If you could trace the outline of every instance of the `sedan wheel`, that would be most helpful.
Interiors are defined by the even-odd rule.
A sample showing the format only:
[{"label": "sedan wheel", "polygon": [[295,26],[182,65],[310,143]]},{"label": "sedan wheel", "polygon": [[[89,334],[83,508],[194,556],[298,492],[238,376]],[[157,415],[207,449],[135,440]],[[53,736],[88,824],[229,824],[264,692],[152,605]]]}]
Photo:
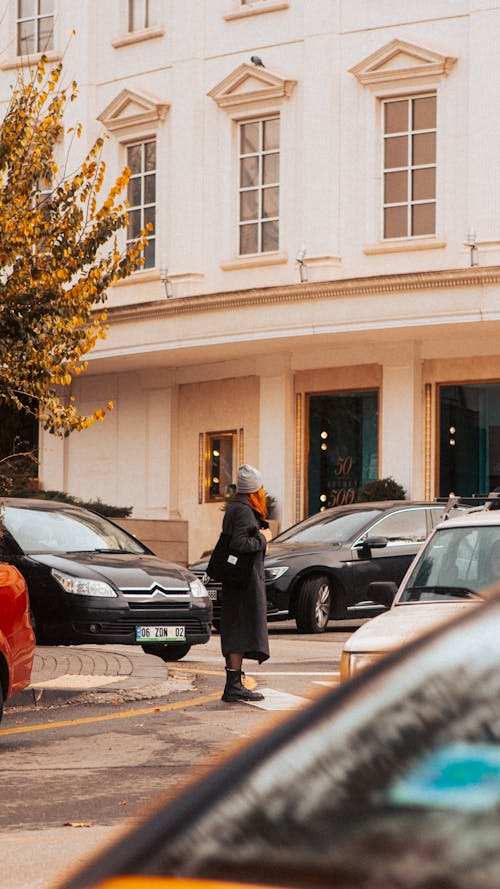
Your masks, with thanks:
[{"label": "sedan wheel", "polygon": [[302,633],[320,633],[325,631],[330,615],[332,597],[330,585],[327,577],[321,576],[307,579],[299,591],[296,610],[296,623],[298,631]]},{"label": "sedan wheel", "polygon": [[177,661],[184,657],[189,651],[191,646],[187,644],[182,645],[178,644],[172,645],[159,643],[161,644],[141,645],[145,653],[155,655],[167,662]]},{"label": "sedan wheel", "polygon": [[0,682],[0,721],[1,721],[3,714],[4,697],[3,688]]}]

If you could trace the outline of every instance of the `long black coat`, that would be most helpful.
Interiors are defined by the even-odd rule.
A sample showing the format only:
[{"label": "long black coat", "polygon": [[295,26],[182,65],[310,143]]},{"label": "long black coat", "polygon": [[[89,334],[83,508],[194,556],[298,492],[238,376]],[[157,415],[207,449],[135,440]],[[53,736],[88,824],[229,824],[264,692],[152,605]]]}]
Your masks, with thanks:
[{"label": "long black coat", "polygon": [[239,494],[229,503],[224,517],[222,530],[231,536],[230,549],[235,553],[255,553],[248,583],[244,589],[224,583],[222,587],[222,604],[220,620],[220,628],[222,652],[225,657],[232,653],[243,653],[244,657],[256,660],[261,663],[269,658],[269,648],[267,622],[267,605],[265,589],[263,564],[266,545],[265,537],[258,532],[261,526],[258,516],[251,507],[246,495]]}]

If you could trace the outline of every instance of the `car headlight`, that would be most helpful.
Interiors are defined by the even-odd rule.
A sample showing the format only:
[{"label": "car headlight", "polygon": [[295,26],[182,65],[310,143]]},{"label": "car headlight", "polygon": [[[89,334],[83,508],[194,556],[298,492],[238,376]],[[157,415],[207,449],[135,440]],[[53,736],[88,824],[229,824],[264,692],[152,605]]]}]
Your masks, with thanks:
[{"label": "car headlight", "polygon": [[289,570],[289,566],[278,566],[274,567],[264,567],[265,577],[265,581],[274,581],[282,576]]},{"label": "car headlight", "polygon": [[189,582],[189,586],[193,597],[198,598],[208,597],[208,593],[203,583],[197,579]]},{"label": "car headlight", "polygon": [[343,681],[356,675],[378,661],[383,655],[378,652],[349,652],[343,651],[341,656],[340,671],[340,679]]},{"label": "car headlight", "polygon": [[107,583],[103,581],[86,579],[75,577],[61,572],[55,569],[51,570],[52,575],[66,592],[77,595],[85,596],[106,598],[117,597],[118,593]]},{"label": "car headlight", "polygon": [[345,681],[350,678],[351,674],[351,665],[350,663],[351,657],[349,652],[343,651],[341,655],[340,664],[340,680],[341,682]]}]

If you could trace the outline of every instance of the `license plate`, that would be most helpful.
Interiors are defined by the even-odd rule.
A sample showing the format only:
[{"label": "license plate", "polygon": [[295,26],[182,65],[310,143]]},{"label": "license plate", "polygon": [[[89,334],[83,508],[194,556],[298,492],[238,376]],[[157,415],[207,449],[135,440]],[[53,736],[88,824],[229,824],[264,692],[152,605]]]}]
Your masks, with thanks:
[{"label": "license plate", "polygon": [[136,626],[136,641],[141,643],[154,642],[181,642],[186,640],[185,626]]}]

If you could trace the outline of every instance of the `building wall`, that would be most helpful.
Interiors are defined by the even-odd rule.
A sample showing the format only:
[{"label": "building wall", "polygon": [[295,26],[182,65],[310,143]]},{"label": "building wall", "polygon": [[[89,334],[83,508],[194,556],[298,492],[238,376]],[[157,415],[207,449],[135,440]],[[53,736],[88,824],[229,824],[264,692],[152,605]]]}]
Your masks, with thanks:
[{"label": "building wall", "polygon": [[[376,388],[379,394],[379,476],[393,475],[414,498],[438,493],[439,384],[500,380],[498,345],[500,331],[499,120],[496,110],[500,81],[497,52],[500,23],[500,5],[482,0],[384,0],[384,4],[363,0],[264,0],[241,7],[238,0],[155,0],[156,22],[147,34],[127,35],[123,0],[102,4],[90,0],[85,4],[58,3],[57,31],[60,48],[77,28],[64,61],[67,78],[78,78],[82,98],[71,114],[82,118],[89,138],[109,129],[106,153],[110,183],[123,166],[129,141],[157,136],[157,265],[114,287],[109,296],[110,331],[91,356],[87,374],[73,389],[81,408],[91,410],[112,397],[116,408],[104,423],[63,443],[42,437],[42,484],[133,506],[136,518],[173,518],[189,521],[190,559],[211,547],[221,522],[219,503],[199,503],[199,435],[219,429],[244,429],[244,459],[259,464],[269,491],[276,496],[281,527],[305,515],[307,495],[307,399],[310,394]],[[430,92],[437,93],[437,222],[434,236],[387,241],[381,237],[382,149],[382,100]],[[274,254],[238,257],[236,246],[237,131],[241,120],[279,112],[281,123],[280,168],[280,246]],[[3,51],[0,96],[5,102],[12,74],[12,13],[0,23]],[[472,268],[468,231],[476,230],[479,266]],[[301,282],[296,256],[303,242],[308,281]],[[167,265],[174,298],[168,298],[159,272]],[[250,55],[260,55],[266,68],[251,66]]]}]

